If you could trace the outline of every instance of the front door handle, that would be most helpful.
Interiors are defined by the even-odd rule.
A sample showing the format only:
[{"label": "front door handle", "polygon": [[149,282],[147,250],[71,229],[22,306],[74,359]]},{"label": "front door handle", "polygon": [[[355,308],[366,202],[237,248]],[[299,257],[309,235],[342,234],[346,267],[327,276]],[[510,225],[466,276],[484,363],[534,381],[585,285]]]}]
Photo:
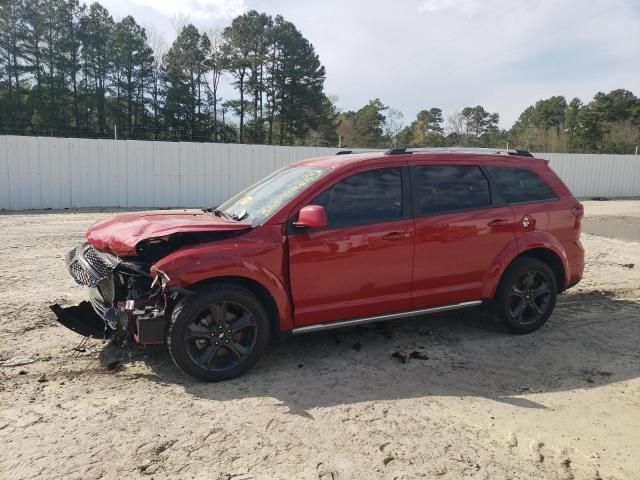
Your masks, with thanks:
[{"label": "front door handle", "polygon": [[488,226],[491,227],[503,225],[504,225],[510,222],[509,221],[508,219],[494,219],[488,222]]},{"label": "front door handle", "polygon": [[392,241],[399,240],[403,238],[408,238],[410,233],[406,232],[391,232],[387,234],[385,234],[382,238],[382,239]]}]

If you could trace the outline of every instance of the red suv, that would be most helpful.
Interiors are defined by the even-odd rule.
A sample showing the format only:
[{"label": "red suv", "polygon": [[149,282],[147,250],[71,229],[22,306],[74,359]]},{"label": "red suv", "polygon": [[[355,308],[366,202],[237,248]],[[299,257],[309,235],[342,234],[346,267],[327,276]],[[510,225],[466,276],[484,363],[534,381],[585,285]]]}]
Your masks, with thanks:
[{"label": "red suv", "polygon": [[583,207],[544,161],[517,150],[477,150],[397,149],[386,152],[343,154],[298,162],[279,170],[212,210],[172,210],[125,214],[95,223],[87,232],[87,242],[67,254],[68,269],[77,283],[90,287],[90,301],[71,308],[52,307],[61,323],[82,335],[143,344],[166,344],[177,367],[202,380],[215,381],[237,377],[256,363],[274,334],[309,332],[490,304],[494,314],[511,332],[530,333],[544,324],[552,313],[558,294],[581,280],[585,255],[579,239]]}]

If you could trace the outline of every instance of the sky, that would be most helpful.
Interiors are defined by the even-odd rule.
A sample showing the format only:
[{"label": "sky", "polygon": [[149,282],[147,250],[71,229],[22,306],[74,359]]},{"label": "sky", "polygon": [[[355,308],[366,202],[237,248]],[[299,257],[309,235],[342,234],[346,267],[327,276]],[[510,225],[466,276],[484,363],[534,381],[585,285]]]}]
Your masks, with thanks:
[{"label": "sky", "polygon": [[[537,100],[563,94],[569,100],[576,96],[588,103],[596,92],[624,88],[640,96],[640,0],[254,0],[99,0],[117,20],[128,14],[169,43],[176,37],[175,25],[191,22],[203,31],[225,28],[235,16],[252,9],[273,15],[280,14],[293,23],[314,46],[326,68],[325,92],[336,99],[340,110],[356,110],[374,98],[404,113],[404,124],[410,123],[421,109],[436,107],[443,109],[445,116],[466,106],[482,105],[491,112],[499,112],[501,128],[509,128],[523,110]],[[229,86],[223,95],[230,99],[235,94]]]}]

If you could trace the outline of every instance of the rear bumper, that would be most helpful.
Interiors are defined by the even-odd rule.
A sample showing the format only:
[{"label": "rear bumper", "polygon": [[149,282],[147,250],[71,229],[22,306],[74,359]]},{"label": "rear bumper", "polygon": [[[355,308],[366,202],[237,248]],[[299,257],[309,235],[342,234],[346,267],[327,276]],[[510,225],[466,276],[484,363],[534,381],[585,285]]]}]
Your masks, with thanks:
[{"label": "rear bumper", "polygon": [[570,273],[569,271],[569,276],[567,284],[563,290],[567,290],[573,287],[578,284],[581,280],[583,276],[584,268],[584,262],[580,262],[578,263],[573,263],[569,265]]},{"label": "rear bumper", "polygon": [[565,250],[568,262],[566,275],[567,273],[566,285],[564,290],[571,288],[580,282],[583,276],[585,265],[585,251],[579,239],[566,242],[563,242],[563,246]]},{"label": "rear bumper", "polygon": [[572,281],[566,286],[564,290],[567,290],[575,286],[580,282],[581,278],[579,278],[577,279]]}]

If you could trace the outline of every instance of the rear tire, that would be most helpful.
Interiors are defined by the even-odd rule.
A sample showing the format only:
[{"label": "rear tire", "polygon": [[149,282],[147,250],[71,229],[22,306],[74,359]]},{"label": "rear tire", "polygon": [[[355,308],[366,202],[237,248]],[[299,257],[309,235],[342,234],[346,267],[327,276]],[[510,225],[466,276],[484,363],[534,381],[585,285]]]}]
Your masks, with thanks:
[{"label": "rear tire", "polygon": [[554,310],[557,296],[557,282],[553,271],[547,264],[537,259],[526,257],[522,257],[517,259],[508,267],[501,280],[497,290],[493,305],[494,316],[510,331],[519,334],[531,333],[544,325]]},{"label": "rear tire", "polygon": [[252,292],[240,286],[219,284],[213,286],[211,290],[188,297],[179,302],[173,310],[167,340],[168,348],[172,358],[177,367],[186,373],[203,381],[214,382],[235,378],[245,373],[257,362],[264,352],[269,341],[270,333],[270,323],[264,307]]}]

